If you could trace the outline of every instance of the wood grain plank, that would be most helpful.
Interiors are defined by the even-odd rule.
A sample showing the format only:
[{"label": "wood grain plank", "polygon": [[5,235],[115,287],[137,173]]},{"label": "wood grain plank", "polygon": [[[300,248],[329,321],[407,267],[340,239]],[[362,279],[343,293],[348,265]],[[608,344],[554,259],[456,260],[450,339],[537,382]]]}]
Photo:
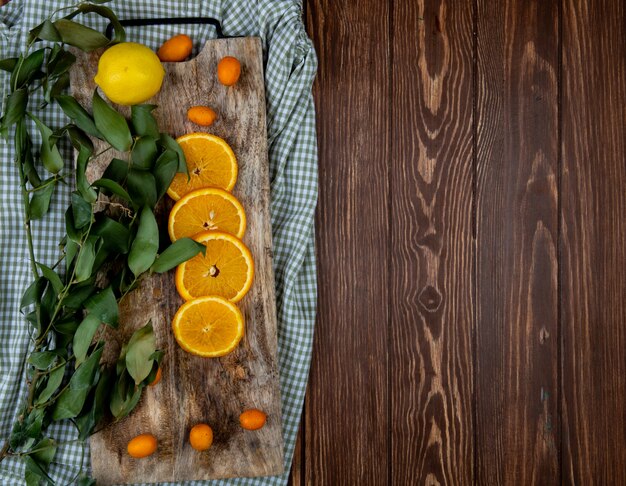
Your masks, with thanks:
[{"label": "wood grain plank", "polygon": [[314,89],[317,111],[319,150],[320,189],[317,218],[317,239],[319,288],[318,311],[307,407],[306,476],[306,484],[324,485],[386,484],[388,476],[387,317],[387,259],[389,243],[388,222],[389,64],[389,14],[387,2],[370,2],[366,5],[346,0],[309,0],[307,11],[308,32],[314,41],[319,60],[319,72]]},{"label": "wood grain plank", "polygon": [[472,379],[472,333],[473,329],[472,294],[473,249],[472,222],[472,3],[441,0],[396,0],[393,11],[392,132],[392,152],[389,160],[392,186],[390,303],[391,325],[390,357],[392,450],[391,484],[433,484],[462,485],[471,484],[473,476]]},{"label": "wood grain plank", "polygon": [[558,226],[558,3],[551,0],[509,0],[498,2],[477,0],[477,132],[476,145],[477,167],[477,326],[476,373],[477,481],[483,485],[559,484],[559,357],[557,260]]},{"label": "wood grain plank", "polygon": [[[138,289],[128,295],[120,307],[120,331],[107,340],[107,353],[137,328],[152,319],[158,346],[164,350],[163,378],[158,386],[148,388],[132,415],[91,437],[92,472],[100,484],[131,482],[155,482],[280,474],[283,470],[283,445],[277,355],[275,299],[271,251],[272,246],[269,207],[269,190],[262,49],[260,39],[249,37],[208,41],[197,57],[185,63],[165,63],[166,75],[162,89],[151,101],[158,106],[154,113],[160,128],[175,137],[199,129],[186,118],[187,107],[206,103],[218,110],[219,118],[207,131],[222,137],[229,143],[238,159],[239,177],[233,193],[242,202],[247,214],[247,230],[243,239],[252,252],[255,262],[255,280],[250,291],[238,304],[244,316],[246,328],[245,337],[235,351],[220,359],[206,359],[186,353],[176,343],[171,330],[171,319],[182,302],[176,291],[172,273],[147,277]],[[89,107],[94,87],[93,81],[99,53],[77,53],[79,58],[72,72],[72,88],[79,101]],[[126,443],[133,437],[146,431],[156,435],[160,444],[154,456],[138,461],[125,454]],[[219,59],[232,54],[243,63],[242,75],[236,86],[228,88],[218,84],[215,70]],[[188,443],[189,428],[200,422],[208,423],[214,429],[214,444],[205,454],[194,451]],[[253,432],[243,430],[238,423],[239,413],[248,408],[258,408],[268,413],[268,420],[263,429]],[[89,171],[91,180],[99,175],[114,155],[107,152],[106,157],[94,162]],[[161,228],[167,228],[167,217],[173,201],[167,200],[155,212]]]},{"label": "wood grain plank", "polygon": [[306,420],[303,414],[293,454],[292,465],[288,480],[288,486],[303,486],[304,484],[305,465],[304,446],[304,433]]},{"label": "wood grain plank", "polygon": [[623,276],[626,265],[626,78],[626,6],[623,1],[599,0],[578,1],[563,0],[562,132],[562,299],[561,304],[563,341],[563,483],[568,484],[626,484],[626,383],[626,281]]}]

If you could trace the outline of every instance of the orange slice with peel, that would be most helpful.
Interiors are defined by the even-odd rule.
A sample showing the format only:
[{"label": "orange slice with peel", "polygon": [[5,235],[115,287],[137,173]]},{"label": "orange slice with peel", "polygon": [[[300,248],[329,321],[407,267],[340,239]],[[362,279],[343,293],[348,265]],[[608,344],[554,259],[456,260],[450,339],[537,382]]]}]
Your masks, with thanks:
[{"label": "orange slice with peel", "polygon": [[170,213],[168,223],[168,231],[172,242],[183,237],[191,237],[206,230],[221,231],[232,234],[239,238],[243,237],[246,226],[246,217],[244,209],[239,200],[229,193],[223,190],[214,188],[203,188],[187,194],[177,201]]},{"label": "orange slice with peel", "polygon": [[205,296],[218,295],[234,303],[241,300],[251,287],[254,275],[254,264],[251,252],[241,240],[228,233],[213,231],[206,231],[195,236],[194,240],[207,246],[205,255],[199,254],[183,263],[177,267],[175,279],[176,288],[183,299],[189,300]]},{"label": "orange slice with peel", "polygon": [[212,187],[220,188],[230,192],[236,184],[238,173],[238,167],[236,158],[231,148],[226,141],[219,137],[208,133],[196,132],[179,137],[177,141],[185,155],[189,175],[189,179],[185,174],[177,173],[171,183],[167,193],[172,199],[177,200],[188,193],[201,188]]},{"label": "orange slice with peel", "polygon": [[244,335],[244,324],[243,315],[236,305],[219,296],[207,296],[185,302],[179,309],[175,315],[172,324],[172,328],[175,338],[180,346],[187,352],[204,357],[218,357],[226,355],[235,349]]}]

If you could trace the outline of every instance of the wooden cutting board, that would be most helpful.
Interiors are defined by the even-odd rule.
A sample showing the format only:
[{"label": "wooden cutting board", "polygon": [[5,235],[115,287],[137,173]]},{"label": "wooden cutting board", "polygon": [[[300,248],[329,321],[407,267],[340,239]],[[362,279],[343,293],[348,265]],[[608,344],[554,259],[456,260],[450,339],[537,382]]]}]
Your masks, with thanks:
[{"label": "wooden cutting board", "polygon": [[[257,38],[234,38],[208,41],[197,57],[185,63],[164,63],[166,74],[161,91],[149,102],[159,106],[154,113],[161,130],[175,137],[194,131],[206,131],[224,138],[232,147],[239,163],[239,176],[234,192],[246,210],[248,225],[244,240],[255,258],[255,279],[252,288],[239,305],[245,317],[246,333],[238,348],[227,356],[217,359],[200,358],[187,353],[178,346],[171,331],[171,319],[183,301],[175,290],[173,272],[149,278],[125,300],[121,309],[121,329],[108,335],[106,353],[110,357],[118,353],[121,340],[127,340],[134,330],[152,319],[158,346],[166,351],[162,366],[163,378],[157,386],[149,387],[131,415],[117,424],[110,425],[91,439],[92,474],[99,484],[174,481],[249,476],[275,475],[283,472],[283,447],[277,354],[276,318],[269,204],[269,191],[264,84],[261,41]],[[70,72],[73,95],[88,109],[95,86],[93,81],[100,52],[88,54],[77,52],[78,60]],[[227,88],[218,83],[216,73],[217,61],[227,55],[236,56],[242,63],[242,77],[234,87]],[[146,459],[133,459],[126,454],[126,445],[130,439],[141,433],[151,433],[158,438],[158,451]],[[197,452],[189,446],[188,434],[191,427],[199,422],[208,423],[214,430],[214,444],[207,452]],[[186,117],[187,108],[194,105],[210,105],[220,116],[212,126],[204,129],[189,122]],[[269,415],[265,427],[257,431],[246,431],[239,426],[238,415],[249,407],[263,410]],[[90,180],[98,178],[114,154],[109,151],[105,159],[94,161],[88,170]],[[166,235],[167,216],[173,203],[167,198],[156,211],[160,226]]]}]

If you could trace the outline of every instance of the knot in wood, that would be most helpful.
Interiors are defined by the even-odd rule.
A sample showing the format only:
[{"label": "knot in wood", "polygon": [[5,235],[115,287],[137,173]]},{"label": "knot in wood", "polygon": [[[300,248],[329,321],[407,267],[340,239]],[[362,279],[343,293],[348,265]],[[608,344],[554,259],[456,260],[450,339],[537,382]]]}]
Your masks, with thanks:
[{"label": "knot in wood", "polygon": [[440,292],[432,286],[428,284],[420,293],[418,299],[421,305],[429,312],[434,312],[438,310],[441,304],[442,300],[442,296]]}]

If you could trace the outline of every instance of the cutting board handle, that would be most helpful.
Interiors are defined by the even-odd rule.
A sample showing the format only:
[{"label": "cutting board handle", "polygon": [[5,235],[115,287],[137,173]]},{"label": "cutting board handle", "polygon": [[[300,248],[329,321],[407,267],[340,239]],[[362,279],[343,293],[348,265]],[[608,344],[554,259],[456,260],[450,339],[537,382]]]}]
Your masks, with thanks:
[{"label": "cutting board handle", "polygon": [[[155,18],[145,19],[141,18],[137,19],[128,19],[120,20],[120,23],[124,26],[137,26],[160,25],[191,24],[207,24],[212,25],[215,27],[217,38],[225,38],[225,37],[222,31],[221,23],[217,19],[210,17],[176,17],[172,18]],[[106,35],[110,40],[113,30],[113,26],[110,22],[106,29]]]}]

